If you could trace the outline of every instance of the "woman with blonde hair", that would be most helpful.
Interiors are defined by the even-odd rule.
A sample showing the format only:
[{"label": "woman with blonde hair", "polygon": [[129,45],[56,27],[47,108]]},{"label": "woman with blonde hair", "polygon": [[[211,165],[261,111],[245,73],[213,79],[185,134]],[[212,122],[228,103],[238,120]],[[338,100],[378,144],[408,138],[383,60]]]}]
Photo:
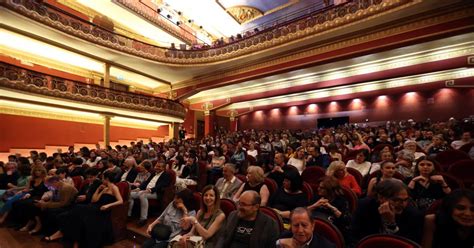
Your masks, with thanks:
[{"label": "woman with blonde hair", "polygon": [[268,187],[264,184],[264,172],[262,168],[257,166],[250,166],[247,170],[247,182],[243,183],[239,189],[234,196],[233,201],[237,202],[240,197],[240,196],[244,191],[251,190],[255,191],[259,193],[261,198],[261,206],[265,206],[268,202],[270,194],[269,191]]},{"label": "woman with blonde hair", "polygon": [[327,177],[328,176],[332,176],[336,178],[342,186],[344,186],[352,190],[356,195],[360,196],[362,192],[360,185],[357,182],[354,176],[347,172],[344,162],[340,161],[333,161],[329,166],[326,172]]}]

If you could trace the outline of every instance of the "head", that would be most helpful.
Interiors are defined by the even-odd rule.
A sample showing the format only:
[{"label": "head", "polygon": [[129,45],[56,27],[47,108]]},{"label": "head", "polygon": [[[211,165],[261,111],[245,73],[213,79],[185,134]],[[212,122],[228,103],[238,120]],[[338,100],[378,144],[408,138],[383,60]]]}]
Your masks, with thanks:
[{"label": "head", "polygon": [[380,170],[383,176],[383,177],[387,178],[391,178],[394,176],[396,169],[396,167],[394,163],[390,161],[383,161],[380,165]]},{"label": "head", "polygon": [[232,180],[233,177],[236,172],[236,167],[235,165],[230,163],[226,163],[223,168],[223,177],[227,180]]},{"label": "head", "polygon": [[283,188],[291,192],[296,192],[302,189],[303,183],[303,181],[300,174],[299,173],[296,169],[289,169],[285,171],[284,172],[284,177],[283,184]]},{"label": "head", "polygon": [[296,154],[295,158],[300,159],[304,159],[305,154],[304,147],[299,147],[298,149],[297,147]]},{"label": "head", "polygon": [[220,195],[218,189],[213,185],[208,185],[203,188],[202,192],[201,201],[201,207],[203,208],[204,212],[206,212],[210,209],[214,210],[212,211],[217,211],[220,207]]},{"label": "head", "polygon": [[433,137],[432,141],[435,146],[440,146],[444,144],[445,142],[445,140],[442,134],[440,134],[433,136]]},{"label": "head", "polygon": [[98,169],[94,168],[88,168],[85,172],[86,179],[90,181],[92,181],[96,179],[97,179],[99,173]]},{"label": "head", "polygon": [[391,206],[393,207],[395,214],[400,215],[408,205],[409,198],[408,189],[406,185],[402,182],[398,180],[391,179],[387,179],[382,181],[375,186],[374,191],[376,195],[377,199],[380,204],[384,203],[388,201]]},{"label": "head", "polygon": [[173,201],[173,205],[176,207],[177,205],[182,203],[188,209],[192,209],[193,207],[193,203],[194,199],[192,191],[186,188],[176,193]]},{"label": "head", "polygon": [[47,173],[46,169],[42,166],[32,166],[31,170],[31,174],[33,178],[45,178],[47,174]]},{"label": "head", "polygon": [[302,245],[306,243],[311,239],[313,235],[314,225],[314,220],[312,219],[310,211],[305,208],[298,207],[292,211],[290,215],[290,219],[291,231],[293,235],[293,239],[299,244],[297,245]]},{"label": "head", "polygon": [[471,141],[471,135],[469,131],[466,131],[462,133],[461,140],[465,142],[467,142]]},{"label": "head", "polygon": [[404,149],[405,149],[414,153],[415,151],[416,153],[417,146],[416,142],[411,140],[409,140],[404,143]]},{"label": "head", "polygon": [[381,161],[393,161],[393,156],[391,152],[392,151],[381,151],[380,153],[380,157]]},{"label": "head", "polygon": [[56,190],[60,188],[62,184],[61,182],[61,178],[58,176],[51,176],[47,178],[46,178],[45,182],[45,186],[50,190]]},{"label": "head", "polygon": [[338,180],[334,177],[331,177],[327,176],[322,178],[322,179],[319,183],[318,192],[317,192],[319,196],[324,197],[328,199],[333,199],[337,196],[342,196],[343,192],[340,184]]},{"label": "head", "polygon": [[285,165],[285,157],[283,153],[276,153],[274,157],[274,164],[282,167],[283,166]]},{"label": "head", "polygon": [[462,227],[467,227],[474,228],[474,191],[466,189],[459,189],[454,191],[443,199],[443,201],[438,213],[439,219],[445,224],[449,224],[446,226],[452,227],[451,223],[452,224]]},{"label": "head", "polygon": [[65,167],[61,167],[59,168],[55,171],[55,173],[58,177],[59,175],[59,177],[62,181],[64,179],[68,176],[68,172],[69,172],[67,168]]},{"label": "head", "polygon": [[247,180],[252,183],[262,183],[264,180],[264,172],[262,168],[257,166],[249,166],[247,170]]},{"label": "head", "polygon": [[333,161],[329,166],[326,172],[326,175],[329,176],[333,176],[337,178],[337,179],[341,179],[345,177],[347,173],[345,164],[341,161]]},{"label": "head", "polygon": [[435,168],[435,165],[437,165],[437,161],[433,159],[435,158],[425,156],[418,158],[417,163],[415,169],[415,176],[421,175],[427,177],[438,174]]},{"label": "head", "polygon": [[115,182],[116,174],[114,172],[110,171],[106,171],[103,175],[103,182],[104,184],[113,183]]},{"label": "head", "polygon": [[127,170],[132,168],[136,166],[137,166],[136,160],[132,157],[128,157],[127,160],[126,158],[123,164],[124,166]]},{"label": "head", "polygon": [[357,162],[358,164],[365,163],[363,162],[367,161],[368,157],[368,151],[365,149],[361,149],[356,155],[355,162]]},{"label": "head", "polygon": [[239,218],[246,220],[254,220],[258,212],[261,201],[261,198],[259,194],[255,191],[249,190],[251,191],[246,191],[242,193],[239,199],[238,206],[238,214]]},{"label": "head", "polygon": [[407,167],[411,167],[413,162],[415,159],[414,153],[411,152],[407,150],[402,150],[398,152],[397,155],[396,163]]},{"label": "head", "polygon": [[158,174],[164,171],[166,167],[165,161],[159,160],[161,161],[157,161],[154,167],[154,170],[156,174]]}]

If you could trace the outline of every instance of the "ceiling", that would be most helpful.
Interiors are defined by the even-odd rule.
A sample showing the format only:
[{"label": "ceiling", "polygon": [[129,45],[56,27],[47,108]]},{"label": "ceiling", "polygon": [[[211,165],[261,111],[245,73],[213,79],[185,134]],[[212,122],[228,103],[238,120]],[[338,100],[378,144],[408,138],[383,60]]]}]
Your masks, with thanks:
[{"label": "ceiling", "polygon": [[[187,65],[166,64],[141,58],[96,45],[83,40],[52,29],[9,11],[1,11],[2,27],[10,32],[14,32],[80,55],[101,63],[111,63],[124,70],[128,68],[141,73],[140,76],[152,79],[156,84],[146,85],[134,84],[152,93],[168,93],[171,85],[173,90],[177,92],[177,98],[192,105],[193,109],[199,110],[205,102],[214,102],[214,107],[221,107],[225,110],[254,106],[263,104],[286,103],[292,99],[296,102],[320,90],[331,90],[337,94],[336,88],[344,85],[368,83],[380,84],[381,80],[394,79],[405,79],[405,75],[401,73],[385,76],[363,77],[383,71],[410,68],[425,63],[441,64],[451,56],[453,60],[473,53],[472,41],[474,37],[472,33],[466,32],[448,37],[436,37],[438,31],[432,31],[432,38],[423,40],[421,35],[406,39],[406,43],[390,46],[389,41],[379,49],[368,50],[360,48],[359,55],[348,51],[329,60],[323,51],[328,54],[334,51],[337,43],[342,51],[347,40],[361,40],[364,34],[381,34],[390,28],[394,30],[391,36],[395,37],[403,31],[396,25],[403,24],[405,20],[418,20],[420,27],[425,24],[421,20],[423,15],[432,16],[461,2],[467,3],[467,0],[444,1],[440,0],[413,0],[410,8],[394,11],[365,20],[355,22],[350,25],[335,28],[331,31],[299,41],[215,63]],[[313,6],[322,7],[322,0],[266,0],[215,0],[178,1],[164,0],[154,2],[167,6],[176,11],[182,11],[182,18],[192,18],[194,25],[200,25],[198,18],[204,11],[196,6],[217,6],[223,19],[213,22],[225,27],[219,31],[219,27],[215,27],[216,34],[230,35],[243,30],[252,29],[256,25],[268,24],[270,20],[284,21],[289,18],[297,18],[301,10]],[[259,10],[263,15],[242,24],[238,23],[226,10],[238,6],[248,6]],[[116,10],[121,16],[110,15],[109,18],[128,20],[120,25],[127,25],[133,31],[139,33],[146,29],[136,26],[144,21],[129,11]],[[106,9],[112,9],[112,1],[77,0],[77,3],[86,5],[102,13],[107,13]],[[173,35],[157,33],[147,38],[170,39],[164,43],[177,39]],[[432,71],[415,71],[411,75],[420,77]],[[444,73],[455,73],[454,68],[442,67]],[[159,27],[150,27],[153,32],[164,32]],[[466,54],[456,54],[453,50],[464,51]],[[323,59],[308,59],[317,56],[324,57]],[[148,81],[142,78],[131,81]],[[352,77],[360,77],[356,80],[348,80]],[[210,25],[202,25],[205,30]],[[216,17],[207,13],[208,17]]]}]

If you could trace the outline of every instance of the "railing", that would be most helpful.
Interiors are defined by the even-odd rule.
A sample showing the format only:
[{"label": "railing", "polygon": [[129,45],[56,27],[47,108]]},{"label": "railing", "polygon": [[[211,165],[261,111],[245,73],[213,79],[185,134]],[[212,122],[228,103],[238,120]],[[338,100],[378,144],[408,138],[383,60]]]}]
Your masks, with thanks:
[{"label": "railing", "polygon": [[115,90],[106,88],[99,86],[48,75],[0,62],[0,86],[22,91],[56,97],[83,102],[135,110],[162,114],[184,118],[186,111],[183,105],[177,102],[168,99]]},{"label": "railing", "polygon": [[295,40],[325,32],[337,27],[352,23],[411,2],[415,0],[401,0],[397,1],[387,0],[354,0],[342,5],[338,5],[296,21],[267,31],[262,31],[257,34],[217,48],[210,48],[206,50],[173,50],[156,46],[120,35],[109,31],[76,17],[65,14],[32,0],[2,0],[2,5],[22,15],[61,31],[97,44],[137,56],[161,62],[175,64],[195,64],[208,63],[225,60],[272,48]]}]

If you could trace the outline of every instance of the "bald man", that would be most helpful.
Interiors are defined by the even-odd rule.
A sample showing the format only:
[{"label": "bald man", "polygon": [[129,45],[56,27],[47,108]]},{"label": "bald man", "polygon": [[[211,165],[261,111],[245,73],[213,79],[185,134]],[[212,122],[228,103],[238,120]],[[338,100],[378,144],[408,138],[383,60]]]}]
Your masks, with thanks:
[{"label": "bald man", "polygon": [[245,248],[276,247],[276,241],[279,236],[279,230],[276,221],[259,211],[261,200],[260,195],[255,191],[245,191],[240,196],[237,210],[232,212],[227,219],[227,222],[223,234],[216,245],[217,248]]}]

